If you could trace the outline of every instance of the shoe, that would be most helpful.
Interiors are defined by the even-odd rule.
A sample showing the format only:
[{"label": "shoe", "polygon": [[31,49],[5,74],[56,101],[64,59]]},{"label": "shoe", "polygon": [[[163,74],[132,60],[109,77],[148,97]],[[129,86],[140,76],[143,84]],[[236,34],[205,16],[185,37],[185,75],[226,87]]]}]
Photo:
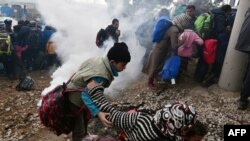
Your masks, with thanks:
[{"label": "shoe", "polygon": [[248,103],[246,102],[241,102],[240,100],[238,107],[239,110],[246,110],[248,106]]}]

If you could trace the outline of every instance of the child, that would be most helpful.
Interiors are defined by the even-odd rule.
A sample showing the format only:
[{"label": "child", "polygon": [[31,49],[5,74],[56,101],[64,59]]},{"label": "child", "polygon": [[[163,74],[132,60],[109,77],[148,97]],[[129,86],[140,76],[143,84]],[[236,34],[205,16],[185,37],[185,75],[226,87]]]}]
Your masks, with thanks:
[{"label": "child", "polygon": [[194,48],[194,45],[195,43],[201,46],[202,44],[203,46],[204,42],[193,30],[189,29],[185,29],[183,33],[180,35],[179,40],[179,41],[183,43],[182,44],[178,49],[178,54],[181,58],[181,69],[185,71],[187,71],[188,61],[190,57],[192,57],[193,52]]},{"label": "child", "polygon": [[[106,119],[107,113],[100,112],[100,111],[92,102],[88,97],[86,97],[90,84],[101,84],[104,88],[108,87],[114,79],[114,77],[117,77],[119,72],[123,71],[126,67],[127,63],[130,62],[131,57],[128,48],[126,44],[122,42],[123,43],[115,43],[113,47],[108,51],[107,57],[98,57],[92,58],[86,61],[81,65],[79,70],[73,76],[67,86],[68,89],[84,89],[85,91],[81,93],[78,92],[74,93],[69,93],[70,111],[78,112],[85,104],[90,111],[93,117],[98,116],[104,125],[110,127],[111,123]],[[87,134],[87,125],[88,117],[87,119],[88,112],[82,111],[74,120],[74,128],[72,132],[72,137],[73,141],[79,141],[83,139]]]},{"label": "child", "polygon": [[118,111],[111,107],[104,97],[103,92],[104,88],[101,86],[96,86],[90,89],[88,93],[93,101],[101,111],[112,113],[106,118],[112,122],[112,126],[118,128],[122,129],[129,140],[134,141],[152,141],[171,140],[176,141],[183,140],[186,132],[194,125],[196,118],[196,112],[193,107],[183,102],[176,102],[169,104],[165,105],[162,109],[158,110],[154,116],[150,115],[146,113],[140,112],[131,113],[123,112]]}]

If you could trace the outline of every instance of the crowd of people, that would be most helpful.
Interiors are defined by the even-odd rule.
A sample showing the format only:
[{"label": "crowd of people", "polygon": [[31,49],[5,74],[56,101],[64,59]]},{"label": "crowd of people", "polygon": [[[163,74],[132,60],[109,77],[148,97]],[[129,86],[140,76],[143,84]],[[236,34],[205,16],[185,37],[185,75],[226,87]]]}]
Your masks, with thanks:
[{"label": "crowd of people", "polygon": [[53,33],[56,32],[55,28],[46,25],[44,29],[39,25],[37,21],[31,21],[25,20],[27,21],[20,20],[17,25],[13,26],[13,31],[12,28],[12,21],[7,19],[3,22],[0,22],[1,49],[0,50],[0,63],[2,63],[6,74],[12,80],[17,79],[21,79],[25,77],[28,71],[43,69],[50,67],[54,65],[59,66],[60,62],[57,56],[55,51],[55,47],[53,43],[50,39]]},{"label": "crowd of people", "polygon": [[[125,135],[124,140],[134,140],[138,141],[155,140],[172,140],[201,141],[207,133],[207,128],[204,124],[197,120],[197,113],[194,107],[182,101],[167,104],[152,115],[144,112],[137,112],[131,113],[119,111],[114,107],[109,104],[103,94],[104,88],[109,87],[113,80],[124,70],[131,59],[129,48],[125,42],[119,42],[120,31],[118,19],[113,19],[112,24],[108,26],[105,30],[110,37],[114,40],[114,44],[109,50],[105,57],[97,57],[91,58],[83,62],[77,72],[72,76],[67,85],[68,89],[82,89],[84,92],[72,92],[68,94],[69,101],[69,112],[74,113],[81,111],[74,119],[72,131],[72,140],[77,141],[86,140],[90,138],[87,133],[87,128],[88,122],[91,117],[98,117],[104,126],[122,129]],[[143,68],[142,72],[148,74],[147,86],[153,89],[157,89],[156,80],[159,76],[162,70],[165,61],[173,54],[180,56],[181,60],[181,66],[180,75],[188,72],[188,63],[193,56],[198,60],[194,76],[196,80],[206,86],[210,85],[217,82],[220,75],[228,44],[232,27],[234,22],[235,15],[231,14],[232,10],[231,5],[223,5],[222,7],[207,11],[196,17],[194,5],[188,5],[185,12],[173,17],[171,26],[165,31],[162,39],[158,42],[152,42],[150,37],[153,31],[156,20],[149,20],[139,26],[135,33],[140,45],[146,48],[146,52],[143,58]],[[25,76],[25,71],[47,67],[60,64],[56,55],[54,44],[50,39],[52,35],[56,30],[48,25],[42,30],[40,26],[35,22],[23,21],[19,21],[18,25],[14,26],[14,31],[11,30],[11,21],[7,21],[0,23],[1,35],[1,40],[5,39],[5,45],[1,44],[0,60],[3,64],[7,74],[12,79]],[[246,86],[249,82],[249,75],[248,73],[241,97],[241,104],[239,109],[245,109],[249,91]],[[207,44],[211,45],[217,50],[211,63],[208,61],[204,54]],[[159,19],[163,16],[170,17],[167,9],[162,9],[159,14]],[[204,18],[210,20],[206,28],[203,26],[206,24]],[[43,61],[39,61],[42,55]],[[200,26],[202,20],[202,28]]]},{"label": "crowd of people", "polygon": [[[181,73],[187,73],[188,69],[188,61],[192,58],[197,58],[198,60],[195,73],[195,79],[199,82],[203,83],[203,85],[208,86],[212,84],[217,82],[221,71],[229,39],[235,16],[234,14],[231,14],[231,5],[223,5],[222,7],[201,13],[201,15],[195,16],[195,5],[188,5],[186,8],[186,12],[175,16],[172,21],[173,25],[168,29],[163,38],[160,42],[152,43],[154,44],[150,47],[144,44],[139,41],[140,44],[146,48],[146,52],[144,58],[144,63],[143,72],[149,75],[148,82],[148,87],[154,88],[155,86],[154,79],[158,77],[162,70],[165,61],[172,53],[176,53],[181,59]],[[203,56],[204,48],[208,47],[210,48],[209,44],[215,41],[216,44],[212,46],[216,48],[214,60],[216,60],[211,63],[206,61]],[[154,24],[148,25],[148,31],[151,30],[147,35],[143,35],[150,37],[154,28]],[[162,9],[159,14],[158,19],[159,19],[163,16],[168,16],[166,11],[162,16],[162,12],[167,10],[166,9]],[[208,72],[210,66],[213,68]],[[142,40],[140,37],[138,40]],[[139,28],[144,28],[140,26]],[[140,30],[138,28],[137,32]],[[205,27],[207,23],[207,27]],[[149,56],[150,50],[151,52]]]}]

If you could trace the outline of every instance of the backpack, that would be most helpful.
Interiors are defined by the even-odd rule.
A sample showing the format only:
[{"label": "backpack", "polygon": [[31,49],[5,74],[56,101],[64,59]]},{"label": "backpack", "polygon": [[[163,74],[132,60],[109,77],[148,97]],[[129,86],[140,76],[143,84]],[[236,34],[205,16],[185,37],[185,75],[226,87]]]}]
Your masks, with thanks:
[{"label": "backpack", "polygon": [[73,129],[74,122],[74,118],[83,110],[84,110],[88,113],[86,113],[87,120],[91,118],[90,112],[88,110],[85,105],[82,106],[80,110],[76,113],[69,112],[69,105],[70,103],[68,97],[68,93],[73,92],[80,92],[84,91],[80,89],[78,90],[70,90],[66,88],[66,84],[64,83],[61,85],[59,85],[42,97],[42,101],[41,105],[38,109],[38,113],[41,123],[46,127],[47,127],[57,135],[65,134],[69,134]]},{"label": "backpack", "polygon": [[11,42],[9,34],[5,32],[1,32],[0,35],[0,55],[3,54],[11,55],[12,50],[11,49]]},{"label": "backpack", "polygon": [[96,38],[96,43],[97,47],[101,48],[103,45],[104,41],[108,39],[108,35],[105,29],[101,28],[98,32]]},{"label": "backpack", "polygon": [[171,57],[167,58],[165,62],[163,67],[162,72],[161,78],[164,80],[169,79],[176,78],[177,74],[178,75],[180,67],[180,63],[181,63],[180,57],[175,54],[171,55]]},{"label": "backpack", "polygon": [[20,80],[19,84],[16,86],[16,90],[19,91],[28,91],[32,90],[34,84],[34,80],[29,76],[28,76],[24,77],[24,78]]},{"label": "backpack", "polygon": [[213,15],[208,13],[204,13],[199,16],[197,18],[194,23],[195,29],[195,30],[199,35],[202,39],[206,39],[211,37],[212,35],[212,30],[214,25],[213,24],[214,20],[213,22]]},{"label": "backpack", "polygon": [[204,44],[203,53],[203,57],[204,61],[208,64],[213,64],[215,62],[217,49],[218,45],[218,40],[214,39],[208,39],[206,40],[205,40]]},{"label": "backpack", "polygon": [[157,21],[154,27],[152,35],[152,42],[154,42],[159,43],[163,38],[166,31],[173,25],[170,19],[168,18],[170,17],[165,16],[161,16]]}]

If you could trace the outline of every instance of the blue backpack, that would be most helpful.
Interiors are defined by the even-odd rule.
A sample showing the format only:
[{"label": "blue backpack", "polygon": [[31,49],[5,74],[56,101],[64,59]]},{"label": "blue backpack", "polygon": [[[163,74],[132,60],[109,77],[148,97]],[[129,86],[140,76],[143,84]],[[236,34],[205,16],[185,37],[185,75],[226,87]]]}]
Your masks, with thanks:
[{"label": "blue backpack", "polygon": [[162,80],[175,78],[178,74],[179,73],[180,65],[181,61],[179,56],[175,55],[170,56],[172,57],[167,58],[164,64],[162,71]]},{"label": "blue backpack", "polygon": [[169,17],[165,16],[161,16],[157,21],[154,27],[152,35],[152,42],[157,42],[157,43],[161,41],[163,39],[164,35],[168,28],[170,28],[172,25],[172,23]]}]

